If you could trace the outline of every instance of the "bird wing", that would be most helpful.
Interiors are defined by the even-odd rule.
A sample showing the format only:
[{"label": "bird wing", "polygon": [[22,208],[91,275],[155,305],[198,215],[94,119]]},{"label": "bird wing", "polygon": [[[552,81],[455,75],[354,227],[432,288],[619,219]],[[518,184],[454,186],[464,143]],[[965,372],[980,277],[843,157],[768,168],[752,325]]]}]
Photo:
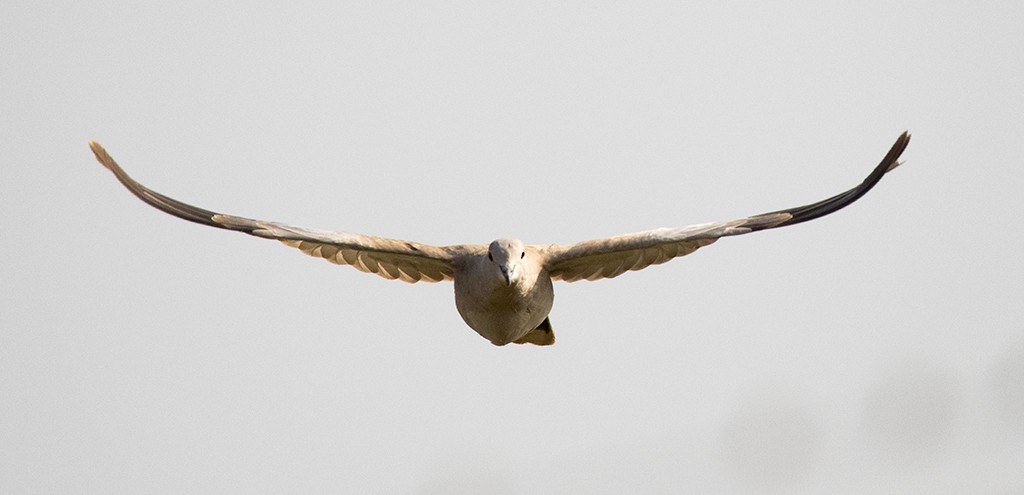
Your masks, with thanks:
[{"label": "bird wing", "polygon": [[467,251],[470,246],[433,246],[408,241],[341,232],[323,231],[217,213],[184,203],[149,189],[130,177],[98,142],[89,142],[90,147],[99,162],[111,171],[129,191],[146,203],[162,211],[188,221],[219,228],[238,231],[259,237],[278,240],[311,256],[323,258],[335,264],[350,265],[361,271],[375,274],[388,279],[397,279],[407,282],[436,282],[453,279],[455,257]]},{"label": "bird wing", "polygon": [[587,241],[566,245],[553,245],[542,249],[544,266],[553,278],[566,281],[591,280],[615,277],[627,271],[638,270],[689,254],[726,236],[738,235],[800,223],[830,214],[856,201],[878,183],[883,175],[900,165],[898,159],[909,142],[910,135],[905,131],[896,141],[887,154],[862,183],[849,190],[816,203],[758,215],[736,220],[695,225],[682,228],[664,228]]}]

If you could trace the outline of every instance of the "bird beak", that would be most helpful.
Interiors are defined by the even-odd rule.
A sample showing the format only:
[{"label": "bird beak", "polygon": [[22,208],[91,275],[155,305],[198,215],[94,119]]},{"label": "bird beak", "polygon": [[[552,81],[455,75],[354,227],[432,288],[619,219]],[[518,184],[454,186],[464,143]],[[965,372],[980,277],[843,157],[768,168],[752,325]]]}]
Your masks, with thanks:
[{"label": "bird beak", "polygon": [[512,282],[512,270],[509,268],[505,267],[501,267],[500,269],[503,276],[506,282],[506,286],[510,286]]}]

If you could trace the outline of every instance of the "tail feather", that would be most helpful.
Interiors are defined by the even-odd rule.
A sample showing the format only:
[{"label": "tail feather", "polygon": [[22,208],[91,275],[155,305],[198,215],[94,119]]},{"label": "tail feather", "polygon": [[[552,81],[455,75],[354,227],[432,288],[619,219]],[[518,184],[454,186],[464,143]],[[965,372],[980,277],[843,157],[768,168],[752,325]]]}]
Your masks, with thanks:
[{"label": "tail feather", "polygon": [[555,338],[551,324],[550,319],[546,317],[538,326],[537,328],[531,331],[521,338],[513,342],[519,344],[525,344],[527,343],[542,346],[551,345],[555,343]]}]

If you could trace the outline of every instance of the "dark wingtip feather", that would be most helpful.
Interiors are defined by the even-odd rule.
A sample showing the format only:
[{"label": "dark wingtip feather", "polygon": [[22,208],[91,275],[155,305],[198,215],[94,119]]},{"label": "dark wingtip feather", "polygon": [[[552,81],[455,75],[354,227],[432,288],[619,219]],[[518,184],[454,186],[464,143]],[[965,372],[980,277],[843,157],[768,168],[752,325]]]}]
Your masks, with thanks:
[{"label": "dark wingtip feather", "polygon": [[97,160],[105,167],[112,172],[119,181],[134,195],[149,205],[167,213],[185,220],[205,225],[224,229],[246,231],[246,229],[226,226],[212,220],[217,213],[187,204],[164,195],[148,188],[133,179],[123,170],[103,147],[97,141],[90,141],[89,145]]},{"label": "dark wingtip feather", "polygon": [[904,131],[899,137],[885,156],[881,161],[864,180],[861,184],[849,190],[824,200],[812,204],[769,213],[764,215],[783,213],[792,215],[792,219],[767,228],[771,228],[805,222],[830,214],[853,203],[873,188],[886,173],[896,168],[900,163],[898,159],[907,147],[911,136],[908,131]]}]

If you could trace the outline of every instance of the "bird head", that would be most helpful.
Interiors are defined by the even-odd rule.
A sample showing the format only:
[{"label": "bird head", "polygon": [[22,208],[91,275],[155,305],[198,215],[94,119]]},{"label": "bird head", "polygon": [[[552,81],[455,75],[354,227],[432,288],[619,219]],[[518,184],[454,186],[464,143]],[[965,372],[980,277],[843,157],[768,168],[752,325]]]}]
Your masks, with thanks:
[{"label": "bird head", "polygon": [[521,241],[514,239],[499,239],[494,241],[489,245],[487,257],[489,263],[494,267],[496,275],[500,276],[508,287],[516,283],[521,279],[523,272],[523,265],[525,261],[526,253],[525,246]]}]

